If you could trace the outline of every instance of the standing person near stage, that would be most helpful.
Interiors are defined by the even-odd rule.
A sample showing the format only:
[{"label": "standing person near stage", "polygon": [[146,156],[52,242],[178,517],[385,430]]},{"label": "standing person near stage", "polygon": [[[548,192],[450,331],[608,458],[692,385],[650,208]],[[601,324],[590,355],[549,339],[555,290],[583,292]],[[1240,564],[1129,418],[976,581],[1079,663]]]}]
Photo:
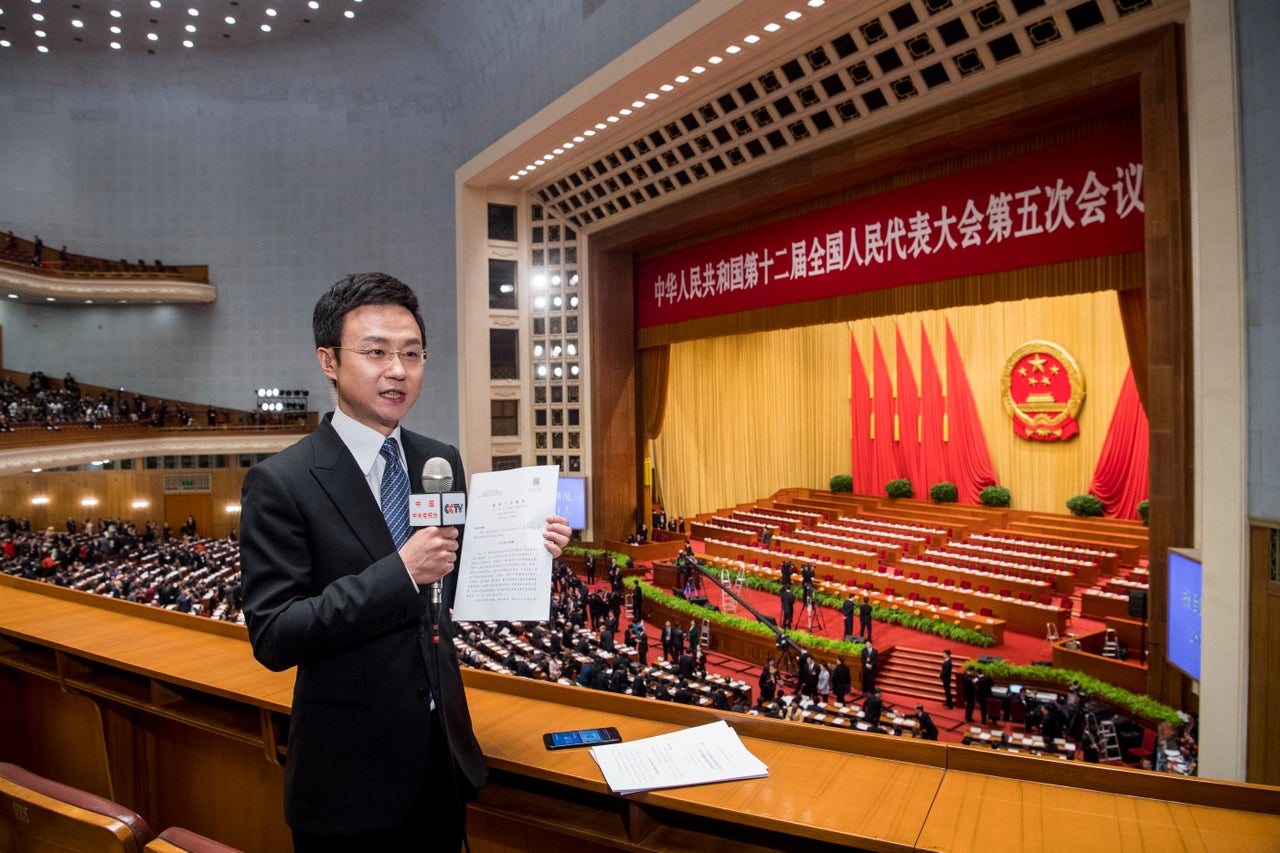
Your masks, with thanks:
[{"label": "standing person near stage", "polygon": [[[319,299],[313,317],[317,360],[336,391],[337,408],[312,434],[248,471],[242,493],[242,557],[245,614],[255,657],[273,671],[297,667],[284,782],[285,813],[296,851],[439,849],[457,852],[464,836],[465,803],[486,780],[487,769],[472,730],[452,635],[449,607],[455,590],[460,533],[456,527],[409,528],[408,494],[420,486],[424,462],[438,457],[450,465],[458,488],[466,482],[456,448],[402,428],[400,423],[421,394],[425,359],[425,329],[413,290],[390,276],[372,273],[344,277]],[[557,558],[568,541],[569,528],[564,518],[550,517],[544,535],[548,551]],[[433,605],[430,586],[441,582],[443,603]]]},{"label": "standing person near stage", "polygon": [[843,638],[845,642],[852,642],[853,638],[853,619],[857,606],[851,591],[847,596],[841,607],[841,611],[843,618]]},{"label": "standing person near stage", "polygon": [[845,702],[847,694],[851,691],[851,673],[843,656],[837,656],[837,662],[832,671],[831,678],[831,690],[837,701],[841,704]]},{"label": "standing person near stage", "polygon": [[941,665],[940,674],[940,679],[942,683],[945,695],[945,708],[950,709],[954,708],[952,693],[953,677],[952,679],[953,664],[950,650],[948,649],[943,652],[944,657]]},{"label": "standing person near stage", "polygon": [[859,637],[864,637],[870,643],[872,636],[872,606],[868,596],[864,596],[863,600],[859,608]]},{"label": "standing person near stage", "polygon": [[782,627],[785,630],[792,628],[796,600],[790,586],[784,584],[780,593],[781,605]]},{"label": "standing person near stage", "polygon": [[861,651],[862,677],[862,688],[865,693],[871,693],[874,689],[876,669],[878,662],[878,652],[869,640]]}]

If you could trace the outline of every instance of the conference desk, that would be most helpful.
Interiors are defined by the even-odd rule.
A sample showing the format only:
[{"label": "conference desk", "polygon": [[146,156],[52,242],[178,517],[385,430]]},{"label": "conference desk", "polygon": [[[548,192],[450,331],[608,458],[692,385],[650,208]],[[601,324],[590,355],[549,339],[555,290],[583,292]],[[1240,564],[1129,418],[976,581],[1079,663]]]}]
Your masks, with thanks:
[{"label": "conference desk", "polygon": [[[470,670],[463,672],[474,726],[495,777],[471,807],[468,825],[472,850],[711,850],[732,844],[737,851],[866,849],[971,851],[1049,849],[1069,843],[1154,853],[1171,849],[1275,850],[1280,841],[1280,790],[1066,762],[733,714]],[[242,628],[0,576],[0,758],[113,799],[142,813],[152,826],[181,825],[249,851],[288,851],[291,844],[281,816],[282,771],[276,739],[289,709],[293,673],[268,673],[253,660]],[[615,726],[630,741],[716,720],[726,719],[769,770],[768,778],[616,796],[610,792],[586,750],[546,751],[542,732],[576,727]]]}]

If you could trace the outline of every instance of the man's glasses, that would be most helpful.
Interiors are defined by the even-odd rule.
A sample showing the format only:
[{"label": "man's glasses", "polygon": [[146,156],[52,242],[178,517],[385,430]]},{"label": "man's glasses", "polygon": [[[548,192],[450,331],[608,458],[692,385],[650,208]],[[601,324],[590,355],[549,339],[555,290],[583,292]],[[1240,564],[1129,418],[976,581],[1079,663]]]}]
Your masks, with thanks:
[{"label": "man's glasses", "polygon": [[421,367],[425,362],[428,354],[425,350],[411,349],[397,351],[378,348],[363,349],[334,346],[333,350],[344,350],[361,356],[370,363],[382,366],[389,366],[397,356],[406,367]]}]

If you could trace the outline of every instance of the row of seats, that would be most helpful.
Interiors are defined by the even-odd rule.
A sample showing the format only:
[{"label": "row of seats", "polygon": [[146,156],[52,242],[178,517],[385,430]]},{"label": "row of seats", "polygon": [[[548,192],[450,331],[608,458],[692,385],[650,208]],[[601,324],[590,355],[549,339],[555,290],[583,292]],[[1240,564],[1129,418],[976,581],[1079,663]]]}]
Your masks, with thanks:
[{"label": "row of seats", "polygon": [[14,764],[0,762],[0,850],[36,853],[59,851],[96,851],[106,853],[237,853],[237,849],[181,827],[170,827],[155,835],[141,814],[111,800],[39,775]]}]

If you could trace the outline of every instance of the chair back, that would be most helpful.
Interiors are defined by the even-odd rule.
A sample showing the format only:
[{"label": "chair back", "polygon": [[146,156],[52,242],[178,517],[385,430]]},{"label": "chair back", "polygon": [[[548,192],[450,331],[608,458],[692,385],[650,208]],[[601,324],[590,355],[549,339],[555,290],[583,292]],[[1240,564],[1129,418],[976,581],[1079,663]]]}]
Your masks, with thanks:
[{"label": "chair back", "polygon": [[27,853],[140,853],[153,834],[143,818],[132,810],[99,796],[43,777],[12,764],[0,762],[0,850]]},{"label": "chair back", "polygon": [[144,849],[144,853],[243,853],[238,848],[234,848],[180,827],[170,827],[161,832],[159,836],[148,843]]}]

